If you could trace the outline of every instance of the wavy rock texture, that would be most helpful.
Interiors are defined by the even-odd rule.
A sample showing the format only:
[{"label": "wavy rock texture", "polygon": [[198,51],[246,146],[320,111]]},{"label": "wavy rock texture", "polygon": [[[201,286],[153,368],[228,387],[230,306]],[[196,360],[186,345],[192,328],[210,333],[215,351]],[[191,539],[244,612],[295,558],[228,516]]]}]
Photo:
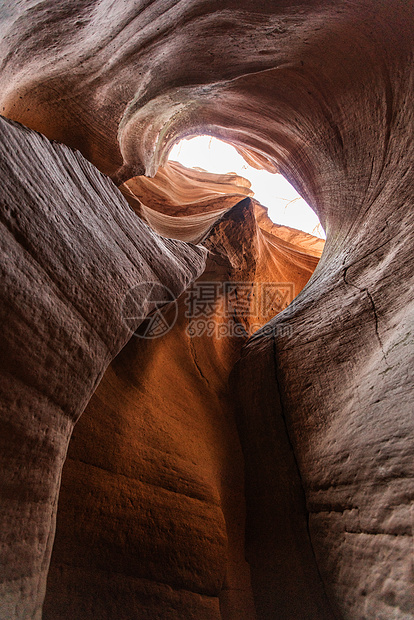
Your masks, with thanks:
[{"label": "wavy rock texture", "polygon": [[254,195],[250,187],[250,182],[234,173],[220,174],[209,173],[200,168],[187,168],[178,162],[168,161],[164,167],[159,168],[154,178],[150,178],[142,176],[133,178],[119,187],[126,197],[137,198],[141,204],[159,212],[173,216],[186,217],[191,214],[204,215],[208,212],[224,211],[236,204],[244,197]]},{"label": "wavy rock texture", "polygon": [[177,162],[169,161],[164,167],[159,169],[154,179],[142,176],[131,179],[120,186],[120,190],[138,215],[160,234],[186,241],[196,242],[202,239],[222,214],[239,202],[243,197],[254,195],[250,188],[250,182],[234,173],[220,175],[209,173],[200,169],[188,169]]},{"label": "wavy rock texture", "polygon": [[[235,206],[244,197],[253,195],[249,181],[233,173],[219,175],[199,169],[189,169],[174,161],[168,161],[166,165],[158,170],[157,174],[152,178],[142,176],[131,179],[119,187],[121,191],[136,213],[154,229],[159,233],[168,237],[193,242],[203,239],[218,219],[231,207]],[[302,254],[320,258],[325,244],[323,240],[301,231],[273,223],[268,216],[267,208],[252,198],[256,221],[264,236],[282,248],[284,240],[299,250],[303,249]],[[310,266],[312,273],[317,263],[311,261]]]},{"label": "wavy rock texture", "polygon": [[[113,184],[79,154],[63,146],[54,144],[35,132],[0,119],[1,139],[1,274],[2,313],[0,453],[1,465],[1,591],[0,618],[40,618],[52,545],[61,472],[73,426],[83,411],[108,365],[128,340],[141,321],[138,317],[129,325],[123,320],[123,301],[129,290],[145,281],[161,282],[178,296],[204,268],[206,250],[177,241],[162,239],[136,217]],[[147,313],[153,307],[139,292],[135,300]]]},{"label": "wavy rock texture", "polygon": [[[230,0],[226,2],[194,0],[190,3],[160,0],[140,4],[130,0],[119,5],[109,0],[85,0],[75,3],[26,0],[14,6],[7,4],[2,16],[0,112],[76,148],[103,171],[125,181],[145,171],[153,175],[178,137],[206,132],[231,140],[262,166],[285,171],[322,213],[336,185],[327,182],[329,170],[340,187],[359,186],[361,176],[385,141],[397,84],[410,85],[396,66],[409,70],[412,41],[412,0],[397,5],[390,0],[379,3],[375,0],[346,0],[339,5],[329,0],[262,2]],[[331,192],[322,191],[329,185]]]},{"label": "wavy rock texture", "polygon": [[[185,136],[206,132],[233,142],[251,164],[284,173],[318,214],[328,235],[324,253],[313,276],[292,305],[277,316],[267,331],[259,331],[246,345],[232,380],[240,402],[238,421],[246,473],[247,534],[246,545],[254,601],[258,618],[330,617],[377,620],[414,618],[412,577],[413,425],[412,266],[413,212],[413,1],[374,0],[237,1],[196,0],[113,3],[109,0],[83,0],[76,3],[27,1],[3,4],[0,82],[0,112],[76,148],[119,184],[143,173],[154,175],[174,142]],[[183,587],[216,598],[220,587],[205,563],[197,585],[183,577],[183,563],[176,569]],[[221,459],[210,459],[202,483],[206,495],[224,502],[210,473]],[[216,565],[227,517],[223,516],[210,560],[223,576],[223,563]],[[210,600],[203,616],[218,617],[218,605]],[[168,615],[176,603],[160,604],[159,616]],[[315,563],[319,576],[312,587]]]}]

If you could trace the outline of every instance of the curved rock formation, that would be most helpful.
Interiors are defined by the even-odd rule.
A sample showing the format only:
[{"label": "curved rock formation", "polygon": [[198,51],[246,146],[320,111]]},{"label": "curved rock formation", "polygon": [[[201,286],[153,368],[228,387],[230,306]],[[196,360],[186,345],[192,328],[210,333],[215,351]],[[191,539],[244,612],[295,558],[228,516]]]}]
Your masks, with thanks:
[{"label": "curved rock formation", "polygon": [[[220,174],[209,173],[199,168],[190,169],[175,161],[168,161],[163,168],[159,168],[154,178],[150,178],[142,176],[131,179],[119,187],[126,197],[137,198],[140,203],[154,210],[173,216],[186,217],[194,214],[203,215],[207,212],[223,212],[236,204],[244,197],[254,195],[250,187],[250,182],[234,173]],[[129,203],[134,207],[134,202]]]},{"label": "curved rock formation", "polygon": [[[40,618],[52,545],[61,472],[73,426],[83,411],[109,363],[117,355],[154,304],[140,284],[150,281],[166,286],[171,294],[179,295],[205,267],[205,249],[177,241],[162,239],[136,217],[111,182],[86,161],[80,154],[60,145],[54,145],[40,135],[0,118],[1,135],[0,148],[2,181],[1,242],[1,281],[2,313],[0,450],[1,468],[1,596],[1,618]],[[125,320],[125,298],[132,289],[131,308],[141,311],[129,322]]]},{"label": "curved rock formation", "polygon": [[203,238],[221,215],[236,204],[244,197],[253,195],[250,186],[250,182],[234,173],[220,175],[209,173],[201,169],[189,169],[174,161],[168,161],[164,167],[159,169],[154,178],[138,177],[131,179],[120,186],[120,190],[137,214],[161,235],[186,241],[197,242]]},{"label": "curved rock formation", "polygon": [[[130,585],[129,618],[146,612],[151,617],[238,617],[230,583],[242,584],[247,615],[252,595],[258,619],[289,618],[409,619],[414,617],[412,588],[413,364],[412,240],[413,236],[413,83],[414,1],[383,0],[226,1],[206,0],[115,3],[109,0],[84,0],[74,3],[27,0],[3,6],[0,52],[0,112],[76,149],[119,185],[145,173],[153,177],[177,139],[206,132],[233,143],[251,164],[284,174],[318,214],[327,234],[326,248],[314,274],[293,303],[246,342],[232,377],[233,394],[227,391],[225,403],[237,408],[217,427],[217,393],[208,392],[194,368],[194,357],[183,373],[199,397],[200,429],[191,429],[185,403],[163,400],[155,427],[135,415],[140,398],[148,411],[151,398],[159,397],[168,386],[153,383],[167,364],[163,353],[135,352],[135,340],[115,360],[102,384],[102,406],[97,391],[84,418],[84,441],[79,430],[67,468],[75,487],[79,484],[80,459],[96,450],[90,437],[94,419],[103,419],[111,430],[120,390],[130,389],[134,403],[119,403],[119,411],[135,432],[148,433],[148,462],[138,462],[145,489],[167,477],[175,491],[182,472],[191,489],[200,488],[211,525],[196,530],[207,513],[191,513],[196,503],[163,503],[157,490],[157,514],[146,513],[139,527],[164,545],[157,556],[157,540],[145,548],[141,573],[134,564],[134,582],[126,579],[126,567],[142,537],[120,537],[110,555],[101,538],[87,561],[100,589],[105,582],[110,591],[100,609],[97,595],[92,607],[90,589],[77,598],[69,585],[80,582],[75,570],[64,575],[60,598],[58,573],[52,570],[45,614],[59,613],[68,600],[87,617],[107,616],[116,609],[116,597]],[[226,235],[212,231],[209,249],[226,258],[232,278],[256,256],[267,256],[261,281],[258,266],[253,277],[262,282],[280,267],[281,251],[269,250],[276,232],[255,208],[261,233],[245,237],[240,220],[226,219]],[[246,555],[251,575],[251,594],[240,540],[232,547],[227,529],[241,496],[242,478],[234,477],[235,502],[228,512],[232,473],[244,462],[246,485]],[[188,451],[176,477],[168,460],[164,472],[156,469],[153,449],[164,431],[174,438],[173,455],[181,455],[176,438],[185,426]],[[285,274],[293,273],[289,260],[316,258],[314,242],[285,230],[278,236],[285,244]],[[167,214],[147,205],[146,219],[180,236],[179,213]],[[54,568],[68,550],[71,519],[62,511],[62,538],[57,538]],[[125,456],[116,451],[110,465],[123,477],[137,446],[125,440]],[[103,579],[102,563],[111,556],[118,564],[121,585]],[[196,527],[188,532],[189,550],[176,518],[185,505]],[[97,224],[96,245],[106,248],[112,232],[105,215]],[[221,359],[210,342],[204,343],[201,372],[212,373],[211,360]],[[186,337],[167,334],[172,349],[182,361],[189,348]],[[34,606],[28,603],[7,613],[13,618],[36,617],[41,595]],[[214,222],[192,222],[186,238],[199,238]],[[119,506],[126,508],[128,492],[139,496],[134,476],[124,487]],[[146,360],[138,377],[125,378],[130,360]],[[143,586],[144,573],[167,587],[151,593]],[[102,307],[92,282],[87,290],[88,308]],[[238,340],[222,371],[226,378],[240,351]],[[198,454],[207,460],[202,474],[189,466]],[[116,328],[110,339],[115,353],[124,343]],[[215,473],[223,467],[231,482],[220,486]],[[63,483],[62,507],[70,505],[70,486]],[[45,254],[54,274],[61,271],[51,251]],[[178,535],[176,547],[165,529],[167,522]],[[28,454],[39,454],[26,438],[23,445]],[[211,424],[224,444],[216,449]],[[34,247],[49,245],[34,233]],[[43,230],[57,229],[49,215]],[[93,273],[105,272],[104,252],[98,253],[104,263]],[[27,319],[35,325],[40,317],[33,311]],[[200,547],[195,543],[197,530],[204,536]],[[109,395],[112,378],[118,384],[113,396]],[[213,541],[206,555],[206,531]],[[138,226],[128,211],[127,226]],[[14,182],[23,175],[7,170]],[[29,356],[18,368],[31,368]],[[91,206],[83,193],[82,210]],[[60,177],[57,163],[49,175]],[[229,563],[219,556],[227,548]],[[67,324],[65,307],[58,315]],[[161,427],[168,413],[170,427]],[[103,457],[96,453],[91,468]],[[204,390],[195,388],[194,375]],[[233,413],[239,425],[236,438]],[[142,518],[144,502],[136,509]],[[16,308],[26,307],[25,296]]]}]

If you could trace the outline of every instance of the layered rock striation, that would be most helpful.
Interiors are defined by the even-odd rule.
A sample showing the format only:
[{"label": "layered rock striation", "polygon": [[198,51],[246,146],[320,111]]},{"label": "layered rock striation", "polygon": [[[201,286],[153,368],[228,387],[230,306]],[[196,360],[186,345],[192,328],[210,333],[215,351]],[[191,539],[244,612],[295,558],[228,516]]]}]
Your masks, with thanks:
[{"label": "layered rock striation", "polygon": [[[4,121],[4,179],[7,258],[4,262],[5,342],[10,351],[5,357],[4,508],[6,549],[12,549],[3,574],[5,617],[39,619],[52,540],[57,488],[72,424],[94,394],[78,428],[62,482],[61,511],[45,609],[47,617],[65,617],[65,605],[84,618],[119,615],[120,599],[128,601],[127,617],[237,617],[282,618],[408,619],[414,617],[412,585],[413,419],[413,309],[412,292],[413,187],[413,81],[414,3],[370,0],[254,2],[250,0],[124,3],[95,0],[72,2],[5,3],[1,15],[0,113],[78,150],[100,171],[111,176],[140,216],[165,235],[204,243],[223,280],[297,282],[297,298],[247,340],[191,339],[185,332],[185,315],[156,346],[134,338],[112,363],[95,393],[97,381],[131,334],[117,322],[120,298],[147,274],[154,256],[161,260],[155,271],[177,296],[204,269],[204,250],[178,241],[163,241],[138,219],[107,180],[79,155]],[[215,189],[189,190],[196,177],[169,164],[155,182],[135,179],[144,173],[154,177],[176,140],[204,132],[232,142],[252,165],[284,173],[318,214],[328,236],[323,255],[307,285],[319,255],[316,241],[270,225],[258,204],[234,206]],[[78,564],[71,553],[76,530],[85,550]],[[180,176],[191,197],[185,201],[172,180]],[[106,444],[108,436],[117,438],[109,457]],[[229,201],[249,194],[242,185]],[[95,430],[106,448],[94,444]],[[162,465],[155,455],[164,446]],[[80,498],[71,514],[71,497]]]},{"label": "layered rock striation", "polygon": [[[204,270],[206,251],[199,247],[161,238],[137,218],[114,185],[79,154],[64,146],[51,143],[38,133],[1,119],[1,253],[2,338],[1,357],[1,452],[1,588],[0,617],[5,618],[40,618],[53,539],[61,472],[73,427],[93,394],[105,370],[152,308],[152,301],[139,286],[148,281],[160,283],[177,296]],[[130,290],[136,291],[132,307],[142,309],[130,322],[125,320],[124,301]]]}]

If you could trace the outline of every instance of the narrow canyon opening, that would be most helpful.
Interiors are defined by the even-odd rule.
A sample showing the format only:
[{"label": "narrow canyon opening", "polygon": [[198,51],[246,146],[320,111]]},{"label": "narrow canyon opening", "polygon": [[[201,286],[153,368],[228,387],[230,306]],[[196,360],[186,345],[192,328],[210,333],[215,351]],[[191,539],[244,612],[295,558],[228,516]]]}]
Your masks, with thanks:
[{"label": "narrow canyon opening", "polygon": [[308,233],[322,239],[327,238],[317,215],[284,176],[277,172],[270,172],[264,169],[256,162],[254,166],[250,165],[238,150],[236,146],[210,135],[199,135],[183,139],[174,145],[169,154],[169,161],[175,161],[189,168],[197,168],[209,173],[225,175],[232,173],[248,181],[254,198],[266,208],[268,216],[272,222]]}]

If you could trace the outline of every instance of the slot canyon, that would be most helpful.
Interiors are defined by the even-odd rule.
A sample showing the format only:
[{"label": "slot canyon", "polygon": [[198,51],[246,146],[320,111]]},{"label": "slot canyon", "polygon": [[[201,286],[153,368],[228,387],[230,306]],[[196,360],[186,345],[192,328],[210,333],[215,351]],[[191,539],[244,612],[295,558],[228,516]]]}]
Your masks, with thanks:
[{"label": "slot canyon", "polygon": [[[0,370],[0,620],[414,620],[414,336],[413,265],[414,239],[414,0],[386,0],[4,0],[0,2],[1,325]],[[168,160],[169,152],[182,138],[208,134],[233,145],[251,167],[283,175],[315,211],[326,233],[326,240],[273,222],[245,179],[233,172],[211,173]]]}]

